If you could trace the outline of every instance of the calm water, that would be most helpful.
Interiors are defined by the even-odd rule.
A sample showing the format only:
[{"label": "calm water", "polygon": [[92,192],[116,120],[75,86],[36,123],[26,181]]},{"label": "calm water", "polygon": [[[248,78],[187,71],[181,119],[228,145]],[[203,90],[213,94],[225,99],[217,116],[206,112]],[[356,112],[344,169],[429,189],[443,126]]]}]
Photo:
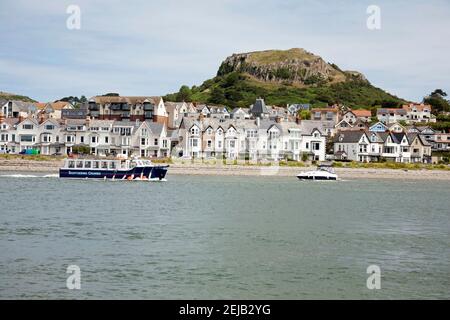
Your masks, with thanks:
[{"label": "calm water", "polygon": [[[301,183],[292,178],[256,177],[202,177],[168,176],[168,182],[158,183],[83,181],[60,180],[54,176],[47,177],[13,176],[0,172],[0,298],[126,298],[150,299],[179,298],[270,298],[274,299],[325,298],[351,299],[450,298],[450,182],[429,182],[373,180]],[[366,268],[373,263],[380,266],[382,274],[381,290],[367,290],[366,285]],[[67,290],[66,285],[66,267],[73,264],[81,268],[81,290]]]}]

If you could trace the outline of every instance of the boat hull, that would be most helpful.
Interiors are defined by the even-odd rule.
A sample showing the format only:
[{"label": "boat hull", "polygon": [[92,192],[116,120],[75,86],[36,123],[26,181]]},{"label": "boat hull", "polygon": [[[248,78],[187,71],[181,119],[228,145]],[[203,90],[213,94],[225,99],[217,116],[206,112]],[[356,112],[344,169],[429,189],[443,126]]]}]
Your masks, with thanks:
[{"label": "boat hull", "polygon": [[150,167],[136,167],[132,169],[126,170],[113,170],[91,169],[61,168],[59,172],[60,178],[97,179],[125,180],[160,180],[164,179],[166,175],[168,170],[168,166],[154,166]]},{"label": "boat hull", "polygon": [[298,179],[303,180],[316,180],[321,181],[326,180],[324,181],[331,180],[337,180],[337,177],[323,176],[297,176]]}]

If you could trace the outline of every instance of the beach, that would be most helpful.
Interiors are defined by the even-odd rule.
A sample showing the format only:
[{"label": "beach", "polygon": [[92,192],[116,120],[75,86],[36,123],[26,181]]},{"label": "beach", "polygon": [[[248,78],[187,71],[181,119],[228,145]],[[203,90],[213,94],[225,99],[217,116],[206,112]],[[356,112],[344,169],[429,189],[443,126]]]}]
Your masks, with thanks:
[{"label": "beach", "polygon": [[[198,164],[174,163],[170,165],[169,174],[180,175],[203,175],[226,176],[271,176],[294,177],[301,172],[315,169],[315,167],[276,166],[238,165],[231,164],[225,165],[221,163],[215,164]],[[393,169],[365,168],[334,168],[340,179],[377,179],[418,180],[450,180],[450,170],[431,170],[423,169],[415,170]],[[57,173],[59,169],[63,164],[63,160],[45,160],[39,161],[14,158],[16,159],[0,159],[0,171],[7,172],[38,172]]]}]

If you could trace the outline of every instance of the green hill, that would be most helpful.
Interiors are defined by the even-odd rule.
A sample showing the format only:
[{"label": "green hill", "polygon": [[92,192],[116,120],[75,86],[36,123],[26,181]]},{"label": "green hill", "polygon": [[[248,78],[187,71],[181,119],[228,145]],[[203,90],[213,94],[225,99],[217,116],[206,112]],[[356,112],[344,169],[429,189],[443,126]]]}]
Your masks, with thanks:
[{"label": "green hill", "polygon": [[171,101],[190,101],[225,105],[231,107],[247,107],[259,97],[264,98],[268,104],[283,106],[293,103],[309,103],[315,106],[321,106],[338,103],[354,108],[366,108],[379,105],[390,106],[395,106],[406,101],[373,86],[361,73],[353,71],[342,71],[337,65],[327,63],[320,57],[301,49],[273,50],[236,54],[229,57],[220,65],[217,76],[204,82],[201,86],[195,86],[191,88],[184,86],[176,93],[166,95],[165,99]]},{"label": "green hill", "polygon": [[11,93],[1,92],[0,90],[0,99],[9,100],[15,100],[27,102],[38,102],[30,98],[29,97]]}]

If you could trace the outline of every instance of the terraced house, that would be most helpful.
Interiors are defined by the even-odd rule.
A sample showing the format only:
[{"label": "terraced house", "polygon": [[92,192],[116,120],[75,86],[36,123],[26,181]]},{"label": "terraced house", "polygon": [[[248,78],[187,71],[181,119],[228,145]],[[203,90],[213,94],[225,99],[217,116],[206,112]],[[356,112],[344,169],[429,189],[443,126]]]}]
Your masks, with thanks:
[{"label": "terraced house", "polygon": [[414,133],[408,134],[404,132],[394,132],[390,131],[380,132],[372,132],[365,130],[348,130],[341,131],[334,137],[334,154],[337,159],[364,162],[373,162],[383,160],[394,162],[412,163],[429,163],[431,160],[431,146],[423,135]]},{"label": "terraced house", "polygon": [[192,158],[203,158],[263,160],[279,160],[285,158],[300,161],[304,155],[311,160],[325,160],[325,153],[326,141],[325,134],[318,128],[308,121],[294,122],[283,122],[279,117],[277,121],[266,119],[216,119],[200,117],[198,119],[188,118],[183,119],[178,132],[180,142],[174,153],[179,157]]},{"label": "terraced house", "polygon": [[88,108],[90,117],[95,119],[106,120],[126,120],[133,121],[137,120],[144,121],[151,121],[161,123],[168,125],[168,116],[163,99],[160,97],[138,97],[116,96],[98,96],[91,98],[88,102]]},{"label": "terraced house", "polygon": [[150,121],[134,121],[124,120],[120,121],[110,120],[100,120],[88,118],[84,119],[71,119],[59,120],[51,118],[38,120],[32,117],[26,118],[6,118],[0,112],[0,151],[4,153],[18,153],[31,149],[37,150],[42,154],[47,155],[62,154],[60,155],[70,154],[76,151],[83,150],[82,152],[101,156],[114,155],[152,157],[166,157],[170,156],[171,143],[165,123],[161,123]]}]

